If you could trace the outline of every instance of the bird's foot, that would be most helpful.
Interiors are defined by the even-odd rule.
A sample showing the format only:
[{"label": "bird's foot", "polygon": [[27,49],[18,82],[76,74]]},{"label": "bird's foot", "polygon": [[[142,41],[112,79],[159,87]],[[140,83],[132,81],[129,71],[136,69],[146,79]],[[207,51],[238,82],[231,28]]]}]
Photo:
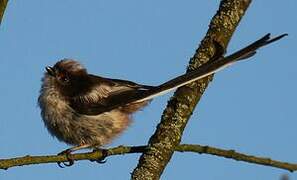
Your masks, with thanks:
[{"label": "bird's foot", "polygon": [[[72,149],[67,149],[63,151],[57,154],[60,155],[65,155],[67,159],[67,162],[57,162],[58,166],[61,168],[69,167],[73,165],[74,163],[74,158],[73,160],[70,156],[72,151],[70,150]],[[62,164],[64,165],[61,165]]]},{"label": "bird's foot", "polygon": [[96,148],[92,151],[94,152],[99,151],[102,153],[102,157],[98,158],[99,159],[95,159],[89,160],[92,162],[96,162],[100,164],[102,164],[106,163],[106,159],[105,159],[108,155],[108,150],[104,149]]}]

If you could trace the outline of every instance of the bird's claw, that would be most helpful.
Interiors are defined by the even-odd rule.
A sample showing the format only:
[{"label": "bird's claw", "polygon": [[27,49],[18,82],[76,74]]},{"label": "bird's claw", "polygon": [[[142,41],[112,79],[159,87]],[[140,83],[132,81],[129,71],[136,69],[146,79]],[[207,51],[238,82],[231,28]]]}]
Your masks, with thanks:
[{"label": "bird's claw", "polygon": [[100,164],[103,164],[107,162],[104,158],[100,159],[102,158],[96,160],[94,161]]},{"label": "bird's claw", "polygon": [[105,149],[94,149],[93,152],[100,151],[102,153],[102,157],[97,159],[90,160],[90,161],[100,163],[98,164],[103,164],[107,162],[105,158],[108,156],[108,151]]},{"label": "bird's claw", "polygon": [[[66,155],[67,161],[68,162],[57,162],[58,166],[61,168],[69,167],[73,165],[74,164],[74,160],[69,156],[71,154],[71,150],[69,149],[67,149],[63,151],[57,154],[60,155]],[[62,164],[64,165],[61,165]]]}]

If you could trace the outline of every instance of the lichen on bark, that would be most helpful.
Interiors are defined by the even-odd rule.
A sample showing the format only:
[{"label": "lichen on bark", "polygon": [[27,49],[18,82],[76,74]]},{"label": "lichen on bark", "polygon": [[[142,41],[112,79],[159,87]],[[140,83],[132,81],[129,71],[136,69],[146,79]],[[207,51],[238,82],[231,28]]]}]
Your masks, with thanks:
[{"label": "lichen on bark", "polygon": [[[208,84],[212,79],[212,75],[198,81],[182,87],[178,89],[168,103],[155,132],[151,137],[148,143],[148,150],[141,155],[138,165],[134,170],[131,177],[133,179],[159,179],[163,171],[171,158],[175,148],[180,142],[185,127],[194,109],[208,85]],[[217,12],[210,22],[209,28],[205,37],[196,51],[194,55],[190,60],[187,71],[193,70],[205,63],[214,55],[214,41],[220,43],[223,47],[227,47],[229,41],[238,24],[252,0],[222,0]]]}]

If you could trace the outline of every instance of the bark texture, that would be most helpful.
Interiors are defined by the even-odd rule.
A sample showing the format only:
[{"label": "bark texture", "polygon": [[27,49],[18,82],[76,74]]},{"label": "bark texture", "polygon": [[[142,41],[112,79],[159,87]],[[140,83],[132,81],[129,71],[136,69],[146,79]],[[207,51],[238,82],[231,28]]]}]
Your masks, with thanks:
[{"label": "bark texture", "polygon": [[3,16],[4,13],[8,2],[8,0],[0,0],[0,24],[1,24]]},{"label": "bark texture", "polygon": [[[155,132],[151,137],[148,143],[148,150],[143,153],[140,158],[137,166],[132,173],[131,179],[137,180],[142,179],[159,179],[166,166],[170,160],[174,152],[174,149],[179,145],[185,127],[194,109],[207,87],[213,76],[209,76],[191,84],[182,87],[178,89],[168,103]],[[231,37],[236,28],[252,0],[222,0],[219,7],[218,11],[212,19],[209,26],[208,32],[193,56],[190,60],[187,70],[188,72],[197,68],[208,61],[214,54],[214,40],[226,48]]]}]

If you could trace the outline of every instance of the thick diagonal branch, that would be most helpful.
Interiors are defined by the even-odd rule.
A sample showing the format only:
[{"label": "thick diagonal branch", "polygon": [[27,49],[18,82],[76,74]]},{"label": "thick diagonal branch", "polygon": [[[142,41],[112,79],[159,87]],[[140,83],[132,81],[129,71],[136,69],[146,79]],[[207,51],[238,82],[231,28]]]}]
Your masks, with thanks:
[{"label": "thick diagonal branch", "polygon": [[0,0],[0,24],[1,24],[3,16],[4,13],[8,2],[8,0]]},{"label": "thick diagonal branch", "polygon": [[[137,166],[132,173],[132,179],[159,179],[163,171],[170,160],[175,149],[180,142],[185,127],[195,107],[212,78],[212,76],[210,76],[186,86],[179,88],[169,102],[162,116],[161,121],[155,132],[151,137],[148,144],[148,150],[143,153],[140,158]],[[195,69],[209,60],[214,54],[213,49],[214,46],[213,41],[219,42],[224,47],[226,47],[232,35],[252,0],[222,0],[218,11],[212,19],[207,33],[193,57],[190,61],[187,71],[190,71]]]}]

